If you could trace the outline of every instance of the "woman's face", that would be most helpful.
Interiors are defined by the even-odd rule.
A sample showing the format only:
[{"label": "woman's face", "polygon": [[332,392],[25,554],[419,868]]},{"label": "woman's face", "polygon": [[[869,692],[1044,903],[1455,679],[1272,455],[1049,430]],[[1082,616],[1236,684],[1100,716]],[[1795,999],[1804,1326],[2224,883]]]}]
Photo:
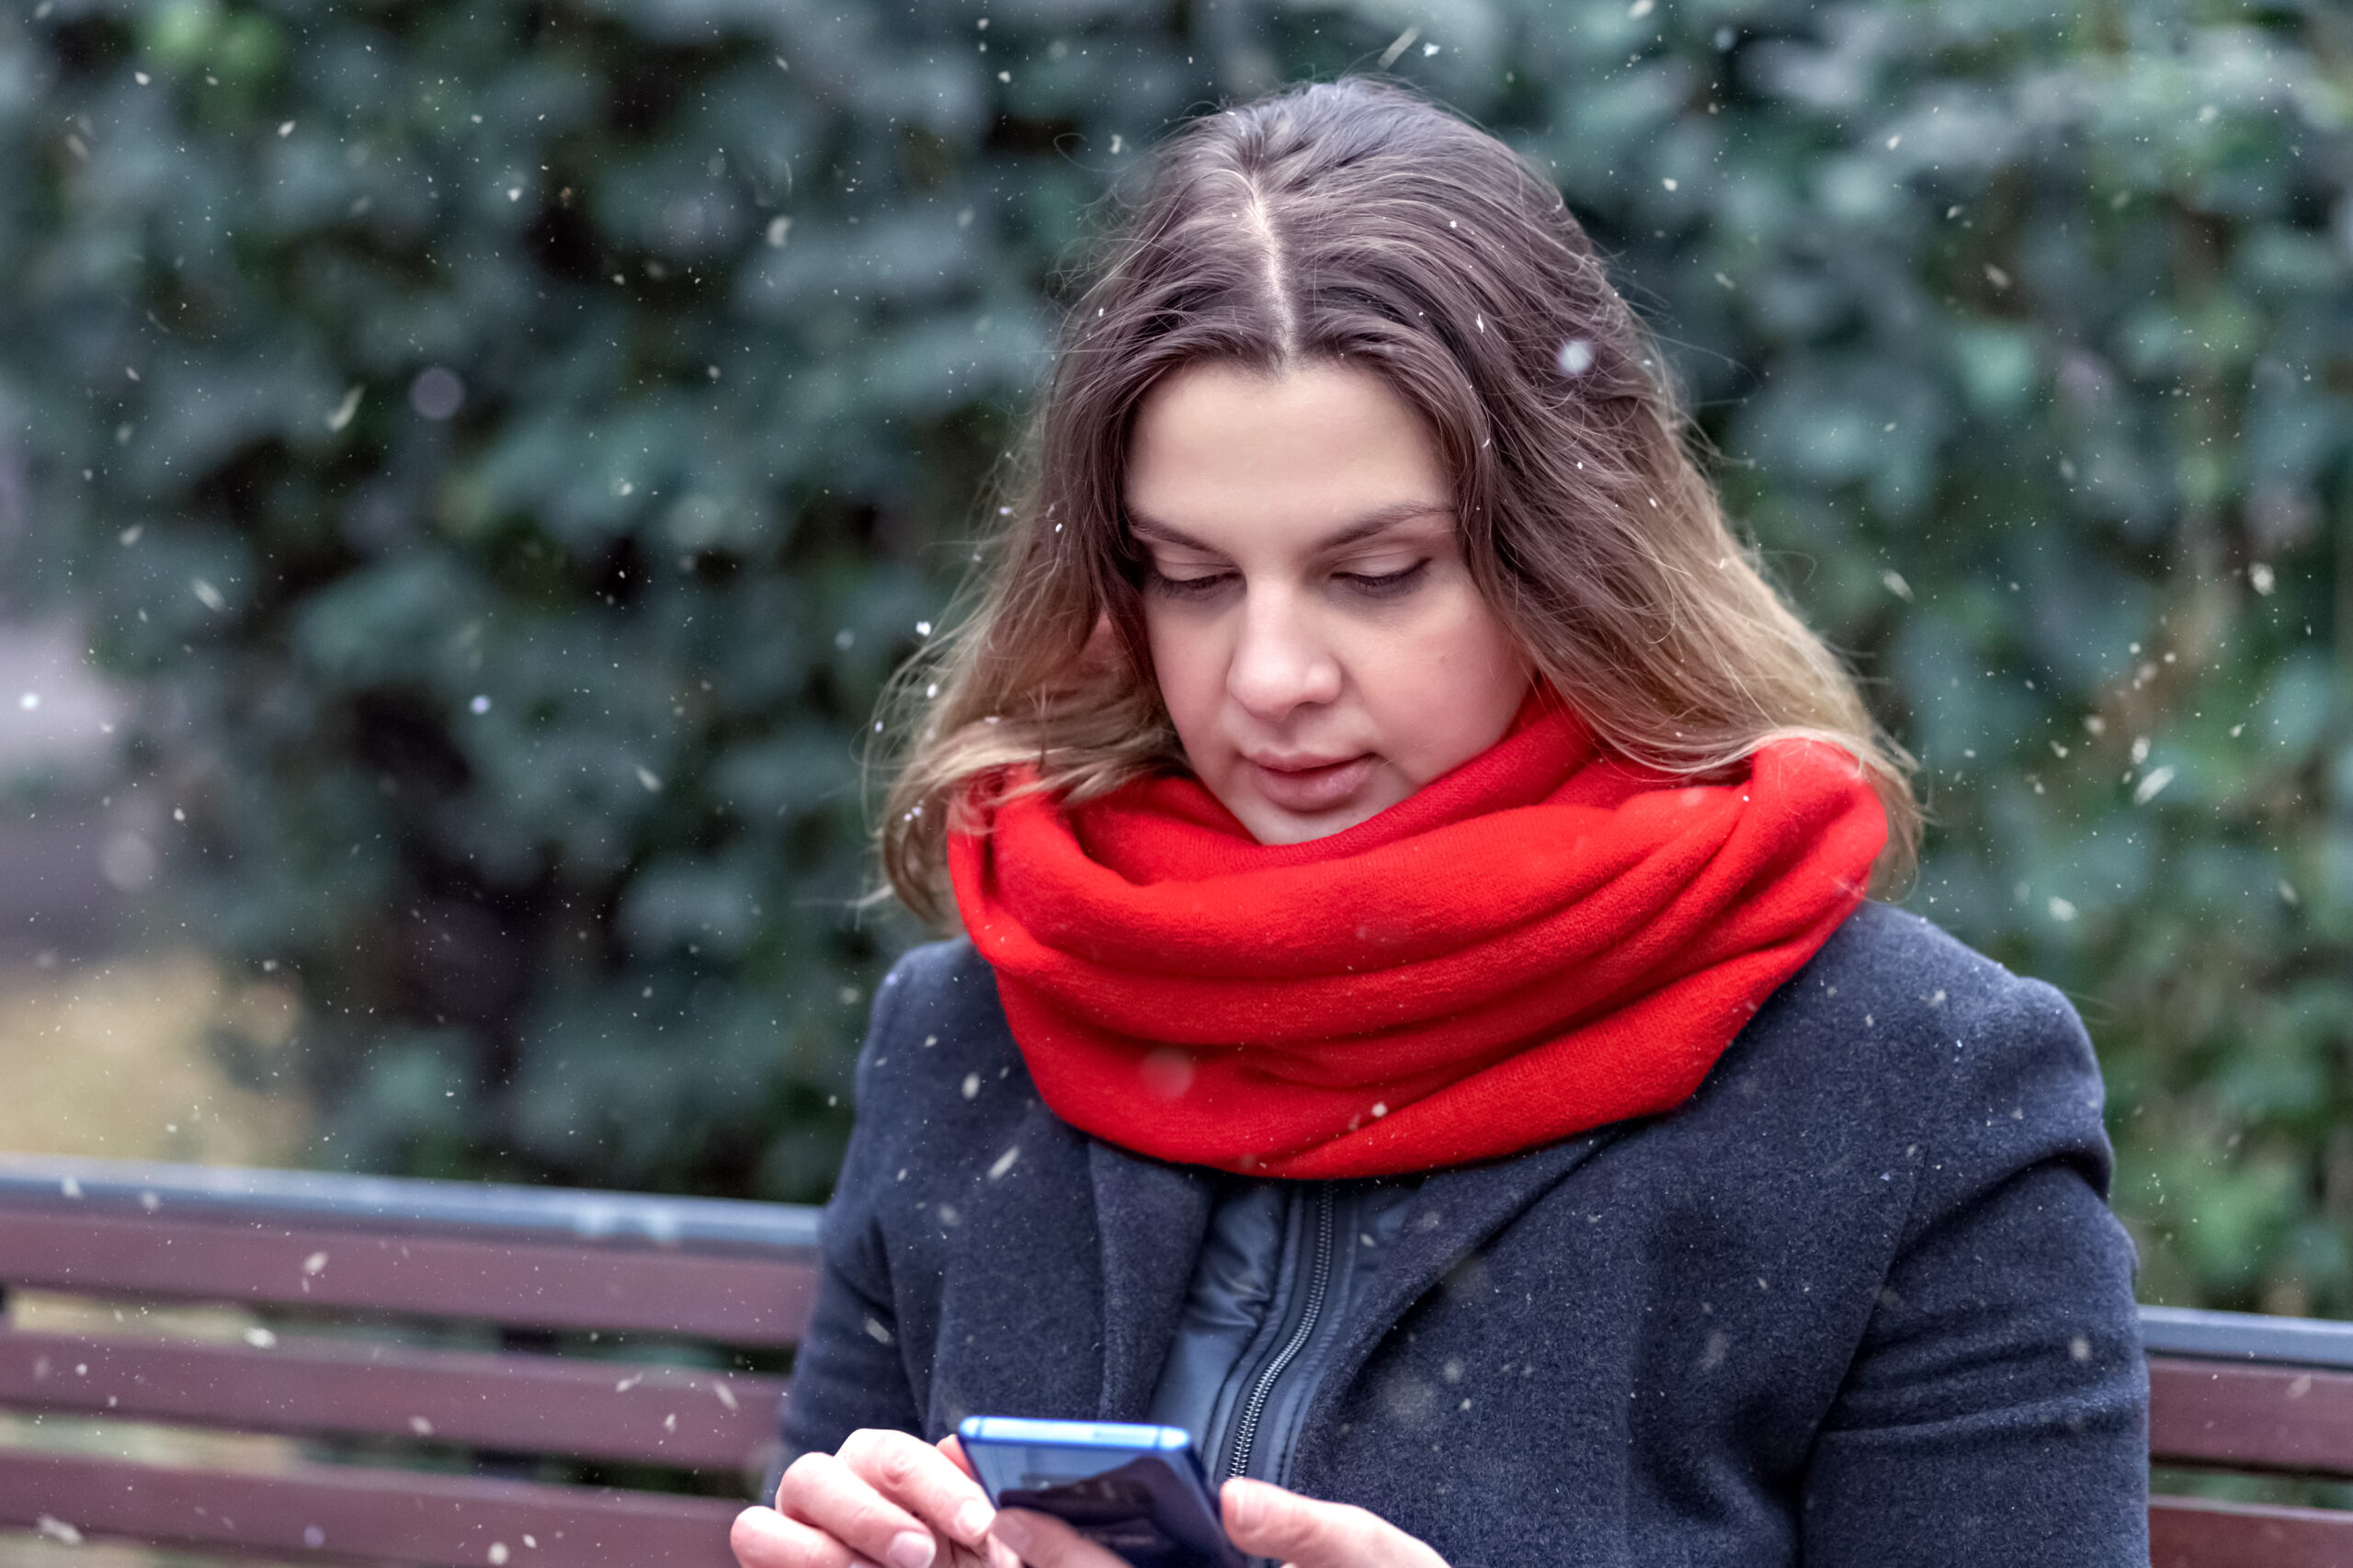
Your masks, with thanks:
[{"label": "woman's face", "polygon": [[1150,392],[1136,416],[1124,486],[1131,528],[1150,564],[1143,585],[1144,619],[1158,687],[1195,775],[1262,844],[1295,843],[1330,835],[1367,820],[1500,740],[1519,707],[1530,667],[1475,587],[1461,555],[1448,479],[1419,416],[1375,374],[1323,364],[1272,377],[1224,364],[1203,364],[1169,376]]}]

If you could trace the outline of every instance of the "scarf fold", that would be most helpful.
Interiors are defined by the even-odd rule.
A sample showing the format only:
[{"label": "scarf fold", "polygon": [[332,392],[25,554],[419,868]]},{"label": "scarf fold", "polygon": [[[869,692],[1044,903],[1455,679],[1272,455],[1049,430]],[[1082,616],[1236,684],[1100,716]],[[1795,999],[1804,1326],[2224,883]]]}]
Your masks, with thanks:
[{"label": "scarf fold", "polygon": [[1626,1118],[1665,1112],[1689,1096],[1745,1022],[1859,904],[1887,830],[1881,808],[1855,759],[1830,743],[1783,740],[1762,747],[1741,780],[1695,786],[1599,755],[1586,726],[1555,702],[1530,702],[1511,733],[1487,751],[1362,824],[1302,845],[1262,846],[1194,779],[1144,779],[1074,808],[1035,792],[982,807],[975,831],[951,834],[949,868],[966,929],[993,969],[1014,1036],[1047,1106],[1077,1128],[1136,1153],[1255,1175],[1311,1178],[1397,1174],[1499,1157]]}]

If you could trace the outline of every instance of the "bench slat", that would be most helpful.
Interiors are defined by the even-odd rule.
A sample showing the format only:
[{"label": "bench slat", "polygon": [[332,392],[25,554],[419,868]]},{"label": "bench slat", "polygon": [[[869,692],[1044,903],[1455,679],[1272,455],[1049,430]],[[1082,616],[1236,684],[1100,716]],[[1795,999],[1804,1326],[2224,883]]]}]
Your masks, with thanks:
[{"label": "bench slat", "polygon": [[365,1434],[412,1437],[510,1452],[563,1454],[703,1470],[741,1471],[771,1441],[786,1379],[745,1373],[568,1360],[529,1354],[494,1355],[378,1346],[365,1354],[290,1346],[272,1348],[0,1332],[0,1408],[156,1420],[285,1435]]},{"label": "bench slat", "polygon": [[729,1524],[744,1505],[714,1499],[586,1489],[409,1472],[308,1470],[279,1476],[158,1467],[97,1458],[0,1449],[0,1525],[34,1528],[46,1517],[88,1535],[193,1548],[219,1548],[438,1568],[475,1568],[502,1561],[514,1568],[736,1568],[728,1542]]},{"label": "bench slat", "polygon": [[781,1347],[796,1344],[813,1309],[814,1258],[725,1256],[639,1246],[597,1246],[568,1241],[456,1239],[446,1236],[109,1215],[0,1210],[0,1282],[95,1294],[135,1294],[227,1301],[326,1306],[420,1315],[478,1318],[510,1325],[674,1335],[745,1346]]},{"label": "bench slat", "polygon": [[2138,1312],[2147,1354],[2213,1360],[2229,1359],[2263,1364],[2300,1365],[2353,1370],[2353,1323],[2161,1306],[2142,1306]]},{"label": "bench slat", "polygon": [[2237,1469],[2353,1477],[2353,1373],[2164,1358],[2151,1358],[2151,1451],[2153,1462],[2218,1465]]},{"label": "bench slat", "polygon": [[814,1247],[820,1211],[814,1207],[751,1200],[341,1173],[119,1161],[0,1152],[0,1207],[100,1208],[180,1213],[189,1218],[271,1219],[287,1223],[373,1226],[403,1230],[530,1231],[597,1243],[625,1237],[692,1247],[735,1245],[764,1251]]},{"label": "bench slat", "polygon": [[2150,1500],[2152,1568],[2342,1568],[2353,1560],[2353,1512],[2225,1502],[2160,1495]]}]

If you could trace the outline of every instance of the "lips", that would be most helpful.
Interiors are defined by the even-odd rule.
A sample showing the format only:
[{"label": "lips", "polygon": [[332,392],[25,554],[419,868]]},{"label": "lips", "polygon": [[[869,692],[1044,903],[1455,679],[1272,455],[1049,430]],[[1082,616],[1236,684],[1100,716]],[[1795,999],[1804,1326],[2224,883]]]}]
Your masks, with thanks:
[{"label": "lips", "polygon": [[1256,791],[1271,803],[1292,813],[1310,814],[1330,812],[1343,805],[1363,787],[1372,774],[1376,759],[1368,753],[1328,761],[1311,757],[1244,759]]}]

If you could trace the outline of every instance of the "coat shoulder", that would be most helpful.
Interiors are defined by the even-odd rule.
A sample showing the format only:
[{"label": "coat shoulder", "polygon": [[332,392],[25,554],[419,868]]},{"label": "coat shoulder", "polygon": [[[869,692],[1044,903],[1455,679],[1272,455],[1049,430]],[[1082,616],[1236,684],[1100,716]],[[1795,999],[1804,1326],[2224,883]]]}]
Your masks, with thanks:
[{"label": "coat shoulder", "polygon": [[961,937],[919,945],[902,956],[885,976],[877,992],[869,1050],[891,1050],[906,1044],[921,1050],[945,1051],[958,1057],[1011,1043],[1004,1025],[994,972],[968,939]]},{"label": "coat shoulder", "polygon": [[1923,1004],[1955,1003],[1967,1006],[1979,1000],[1996,1001],[2018,988],[2036,985],[1970,947],[1925,918],[1889,904],[1866,902],[1824,944],[1799,976],[1825,990],[1833,986],[1870,992],[1875,998],[1893,1002],[1913,992]]},{"label": "coat shoulder", "polygon": [[1880,903],[1863,905],[1766,1005],[1719,1065],[1720,1085],[1783,1107],[1802,1120],[1868,1121],[1901,1148],[1940,1151],[1945,1175],[1991,1176],[2048,1156],[2075,1160],[2104,1193],[2110,1158],[2102,1123],[2104,1092],[2092,1044],[2075,1010],[2054,986],[2016,974],[1916,915]]},{"label": "coat shoulder", "polygon": [[994,1088],[1017,1076],[1027,1088],[1026,1072],[1002,1009],[993,971],[966,938],[921,944],[900,958],[878,986],[869,1033],[857,1065],[857,1098],[861,1108],[888,1106],[898,1111],[935,1100],[960,1104],[976,1098],[982,1086]]},{"label": "coat shoulder", "polygon": [[2073,1006],[2052,985],[2015,973],[1917,915],[1881,903],[1865,903],[1760,1010],[1759,1026],[1786,1022],[1834,1027],[1829,1032],[1892,1068],[1916,1066],[1917,1052],[1943,1053],[1957,1041],[1965,1052],[1972,1039],[2032,1051],[2055,1051],[2089,1067],[2089,1042]]}]

